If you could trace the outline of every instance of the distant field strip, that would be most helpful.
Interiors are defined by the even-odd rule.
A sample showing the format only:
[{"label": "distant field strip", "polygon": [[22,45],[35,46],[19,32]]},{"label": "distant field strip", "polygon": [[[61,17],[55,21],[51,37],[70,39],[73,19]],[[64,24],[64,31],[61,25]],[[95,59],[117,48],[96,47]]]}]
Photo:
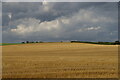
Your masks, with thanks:
[{"label": "distant field strip", "polygon": [[118,78],[118,46],[116,45],[104,45],[80,43],[39,43],[33,44],[35,43],[31,44],[16,45],[6,46],[2,46],[3,50],[3,78]]}]

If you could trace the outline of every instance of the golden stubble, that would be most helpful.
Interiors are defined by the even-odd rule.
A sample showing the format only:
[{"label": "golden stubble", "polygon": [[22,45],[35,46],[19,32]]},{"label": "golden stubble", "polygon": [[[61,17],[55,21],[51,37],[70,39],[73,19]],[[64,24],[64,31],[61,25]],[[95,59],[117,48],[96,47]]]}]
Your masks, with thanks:
[{"label": "golden stubble", "polygon": [[10,45],[4,46],[2,48],[3,52],[2,56],[3,60],[3,73],[2,77],[5,78],[117,78],[118,76],[118,46],[116,45],[99,45],[95,44],[75,43],[35,43],[33,44]]}]

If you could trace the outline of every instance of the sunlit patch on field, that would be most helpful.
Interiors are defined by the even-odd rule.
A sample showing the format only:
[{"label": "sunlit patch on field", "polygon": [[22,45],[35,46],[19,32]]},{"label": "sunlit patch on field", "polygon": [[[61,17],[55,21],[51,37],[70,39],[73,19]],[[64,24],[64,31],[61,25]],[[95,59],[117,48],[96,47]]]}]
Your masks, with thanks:
[{"label": "sunlit patch on field", "polygon": [[39,43],[35,44],[31,44],[15,45],[3,46],[3,78],[117,78],[118,60],[117,61],[118,50],[118,46],[116,45],[98,45],[94,44],[76,43]]}]

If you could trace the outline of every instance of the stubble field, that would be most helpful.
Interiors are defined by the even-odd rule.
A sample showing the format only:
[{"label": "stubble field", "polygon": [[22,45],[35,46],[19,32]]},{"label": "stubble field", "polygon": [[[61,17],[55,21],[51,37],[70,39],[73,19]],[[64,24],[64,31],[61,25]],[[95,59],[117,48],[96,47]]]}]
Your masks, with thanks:
[{"label": "stubble field", "polygon": [[2,51],[3,59],[2,63],[3,65],[3,73],[2,77],[5,78],[117,78],[118,76],[118,46],[116,45],[102,45],[94,44],[76,43],[35,43],[31,44],[26,44],[10,45],[2,46],[3,53]]}]

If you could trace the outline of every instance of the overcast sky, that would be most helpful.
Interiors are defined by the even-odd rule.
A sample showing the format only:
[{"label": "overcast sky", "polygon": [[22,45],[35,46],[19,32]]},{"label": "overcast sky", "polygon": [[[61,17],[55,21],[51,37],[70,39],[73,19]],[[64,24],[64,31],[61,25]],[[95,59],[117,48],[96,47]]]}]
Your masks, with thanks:
[{"label": "overcast sky", "polygon": [[119,0],[0,0],[3,2],[40,2],[44,1],[51,2],[119,2]]},{"label": "overcast sky", "polygon": [[92,41],[114,41],[118,39],[118,6],[116,2],[23,2],[19,3],[15,2],[3,2],[2,5],[2,21],[3,27],[2,25],[3,37],[3,42],[20,42],[28,40],[29,41],[52,41],[71,40]]}]

